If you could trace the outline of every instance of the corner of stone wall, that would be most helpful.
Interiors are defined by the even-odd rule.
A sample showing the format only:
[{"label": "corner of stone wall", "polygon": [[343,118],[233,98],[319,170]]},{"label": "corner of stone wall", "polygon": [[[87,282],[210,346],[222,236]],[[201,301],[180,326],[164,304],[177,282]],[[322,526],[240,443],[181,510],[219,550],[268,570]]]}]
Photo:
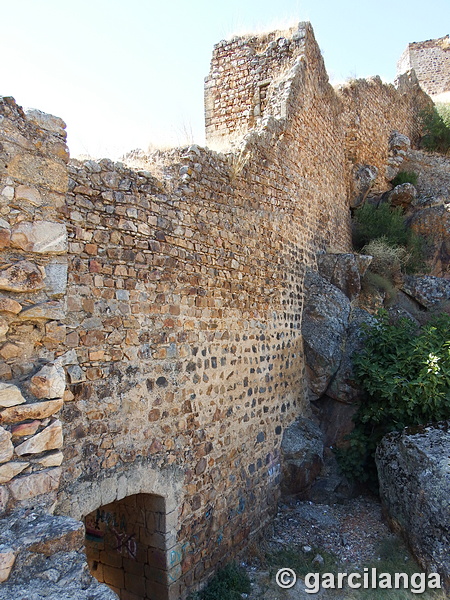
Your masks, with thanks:
[{"label": "corner of stone wall", "polygon": [[69,156],[66,144],[65,124],[61,119],[35,110],[25,114],[12,98],[0,97],[0,515],[8,514],[19,508],[38,507],[50,510],[55,501],[61,474],[63,435],[58,414],[63,405],[66,388],[65,367],[76,359],[71,353],[63,354],[62,346],[66,333],[67,233],[65,222],[61,222],[60,212],[64,207],[68,181],[66,164]]}]

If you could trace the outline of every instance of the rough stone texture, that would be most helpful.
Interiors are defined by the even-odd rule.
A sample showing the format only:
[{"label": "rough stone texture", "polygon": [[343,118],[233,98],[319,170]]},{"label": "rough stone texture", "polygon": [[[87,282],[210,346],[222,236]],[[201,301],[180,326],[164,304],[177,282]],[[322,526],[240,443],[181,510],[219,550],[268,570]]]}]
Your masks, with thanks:
[{"label": "rough stone texture", "polygon": [[33,223],[22,221],[14,226],[11,231],[11,246],[19,248],[27,252],[34,252],[40,254],[64,254],[67,250],[67,230],[65,224],[46,221],[38,221]]},{"label": "rough stone texture", "polygon": [[38,266],[26,261],[20,261],[15,264],[7,268],[0,271],[0,290],[10,291],[19,293],[32,292],[42,289],[44,286],[42,273]]},{"label": "rough stone texture", "polygon": [[83,550],[84,542],[84,529],[81,522],[65,517],[57,517],[36,512],[18,511],[0,522],[0,536],[3,544],[0,548],[0,576],[5,582],[0,587],[0,599],[7,600],[14,598],[25,598],[29,600],[40,600],[45,597],[51,600],[116,600],[117,596],[108,588],[89,575]]},{"label": "rough stone texture", "polygon": [[378,175],[378,170],[375,166],[357,164],[353,168],[351,181],[350,204],[350,208],[356,208],[363,204],[370,192]]},{"label": "rough stone texture", "polygon": [[351,254],[351,253],[340,254],[327,253],[318,256],[317,262],[319,274],[332,284],[343,292],[351,301],[359,296],[361,289],[361,278],[365,273],[370,264],[372,257],[368,256]]},{"label": "rough stone texture", "polygon": [[281,447],[283,462],[281,485],[282,493],[289,495],[294,494],[300,498],[304,498],[323,466],[323,437],[320,428],[312,421],[306,418],[302,418],[297,420],[284,430]]},{"label": "rough stone texture", "polygon": [[8,408],[0,413],[0,423],[4,424],[7,423],[16,423],[30,419],[45,419],[57,413],[63,406],[63,400],[60,399],[28,404]]},{"label": "rough stone texture", "polygon": [[45,505],[52,506],[50,500],[57,498],[54,492],[58,491],[61,474],[61,468],[52,468],[43,470],[29,475],[25,475],[15,478],[8,486],[12,499],[19,501],[33,499],[37,496],[47,495],[42,499]]},{"label": "rough stone texture", "polygon": [[397,74],[401,74],[413,68],[418,78],[421,86],[429,95],[437,95],[450,91],[450,44],[449,35],[441,38],[419,42],[410,43],[400,58],[397,65]]},{"label": "rough stone texture", "polygon": [[430,308],[442,302],[450,301],[450,280],[426,275],[428,276],[406,276],[402,286],[402,290],[426,308]]},{"label": "rough stone texture", "polygon": [[19,405],[25,402],[25,400],[20,390],[17,386],[11,384],[5,383],[0,383],[0,407],[3,408]]},{"label": "rough stone texture", "polygon": [[414,185],[410,183],[405,183],[395,187],[393,190],[386,195],[386,200],[391,206],[396,207],[402,207],[404,210],[410,207],[415,205],[417,201],[417,191]]},{"label": "rough stone texture", "polygon": [[[29,402],[1,410],[1,425],[18,433],[27,420],[40,421],[34,435],[39,437],[60,409],[65,442],[62,466],[51,448],[41,456],[16,458],[30,465],[0,488],[0,509],[9,512],[19,505],[52,507],[58,494],[57,510],[82,518],[98,508],[136,494],[159,495],[166,503],[165,533],[159,541],[169,566],[161,583],[161,594],[177,600],[199,585],[225,557],[243,550],[250,537],[264,527],[277,505],[281,464],[280,448],[283,430],[307,410],[301,320],[304,303],[306,267],[315,267],[319,252],[346,253],[350,248],[349,190],[353,164],[372,165],[379,171],[373,189],[384,191],[390,186],[384,174],[390,157],[389,136],[393,130],[417,140],[416,114],[428,101],[412,76],[402,78],[398,90],[377,80],[353,82],[337,91],[332,89],[310,24],[302,24],[295,30],[223,41],[215,47],[206,86],[207,141],[235,148],[225,154],[194,146],[142,158],[143,168],[134,168],[107,160],[68,163],[63,122],[35,111],[26,116],[11,98],[0,98],[0,295],[21,305],[2,317],[4,339],[0,343],[0,371],[2,378],[39,398],[62,398],[56,404]],[[325,387],[339,366],[335,357],[342,337],[337,331],[323,366]],[[348,316],[349,299],[334,287],[329,316],[341,307]],[[10,441],[16,448],[25,441],[18,434]],[[51,224],[48,238],[41,223]],[[68,371],[69,389],[65,388],[64,371]],[[48,304],[56,298],[62,306]]]},{"label": "rough stone texture", "polygon": [[450,546],[450,465],[448,460],[450,444],[449,422],[440,425],[407,430],[401,433],[391,434],[384,438],[378,447],[376,457],[382,502],[392,524],[406,539],[422,566],[430,572],[440,572],[446,586],[450,590],[450,556],[448,550]]},{"label": "rough stone texture", "polygon": [[306,373],[309,399],[314,400],[323,395],[340,365],[342,350],[350,312],[350,301],[338,288],[330,284],[318,274],[312,271],[308,271],[305,281],[306,296],[302,322],[302,331],[305,349]]}]

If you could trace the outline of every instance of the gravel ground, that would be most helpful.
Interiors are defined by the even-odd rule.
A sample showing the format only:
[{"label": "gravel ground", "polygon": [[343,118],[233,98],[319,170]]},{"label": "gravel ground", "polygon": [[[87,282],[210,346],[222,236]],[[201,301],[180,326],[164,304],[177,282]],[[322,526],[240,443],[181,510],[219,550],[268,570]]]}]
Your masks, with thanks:
[{"label": "gravel ground", "polygon": [[[383,520],[380,503],[372,497],[360,497],[346,501],[344,504],[329,505],[298,501],[282,504],[274,521],[274,533],[267,537],[264,546],[264,551],[275,552],[295,546],[304,551],[317,554],[317,549],[334,554],[340,564],[339,571],[351,572],[362,568],[378,558],[376,549],[383,540],[395,538]],[[254,556],[250,557],[246,565],[252,581],[252,593],[248,596],[248,600],[305,600],[310,597],[319,600],[345,600],[355,597],[344,590],[322,590],[316,594],[306,593],[304,581],[300,578],[292,589],[281,590],[275,583],[274,572],[270,573],[268,565],[264,563],[263,551],[255,551]]]}]

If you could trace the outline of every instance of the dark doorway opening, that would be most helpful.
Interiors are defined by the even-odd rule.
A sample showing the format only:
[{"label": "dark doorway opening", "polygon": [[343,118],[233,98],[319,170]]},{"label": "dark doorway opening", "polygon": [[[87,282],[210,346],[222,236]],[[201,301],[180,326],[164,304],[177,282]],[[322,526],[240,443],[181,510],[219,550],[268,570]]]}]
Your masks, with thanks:
[{"label": "dark doorway opening", "polygon": [[85,517],[86,539],[86,553],[90,572],[99,581],[106,584],[117,593],[121,600],[169,600],[170,573],[168,567],[168,562],[165,499],[159,496],[147,494],[136,494],[100,507]]}]

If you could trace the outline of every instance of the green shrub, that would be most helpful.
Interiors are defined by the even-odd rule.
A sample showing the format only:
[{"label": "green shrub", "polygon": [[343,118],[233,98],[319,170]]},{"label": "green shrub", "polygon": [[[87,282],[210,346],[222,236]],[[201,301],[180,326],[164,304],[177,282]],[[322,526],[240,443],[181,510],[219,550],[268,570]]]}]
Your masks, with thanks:
[{"label": "green shrub", "polygon": [[418,177],[417,173],[413,172],[405,171],[400,171],[396,176],[391,182],[394,187],[406,183],[410,183],[415,186],[417,183]]},{"label": "green shrub", "polygon": [[450,105],[446,104],[437,104],[432,108],[421,113],[421,118],[424,134],[421,140],[421,146],[427,150],[447,154],[450,149]]},{"label": "green shrub", "polygon": [[409,273],[416,273],[426,269],[424,257],[425,247],[423,239],[410,229],[406,224],[400,207],[392,208],[386,203],[376,206],[366,202],[362,207],[358,208],[354,215],[352,227],[353,244],[356,250],[361,251],[374,241],[382,239],[384,247],[391,246],[397,253],[401,247],[405,252],[401,263],[402,271]]},{"label": "green shrub", "polygon": [[242,593],[249,594],[251,590],[250,581],[246,570],[235,563],[231,563],[219,570],[216,574],[210,581],[205,589],[190,596],[188,600],[242,600]]},{"label": "green shrub", "polygon": [[419,332],[412,321],[401,319],[395,323],[390,323],[386,311],[380,311],[376,326],[365,328],[365,346],[361,353],[353,357],[354,373],[366,396],[354,418],[355,428],[348,438],[349,446],[338,451],[338,458],[345,474],[351,478],[376,484],[377,479],[374,458],[376,447],[383,436],[392,431],[401,430],[407,426],[424,424],[450,418],[450,315],[443,314],[428,323]]},{"label": "green shrub", "polygon": [[409,231],[405,224],[404,218],[400,207],[392,208],[386,203],[380,204],[378,207],[372,204],[366,203],[355,211],[353,222],[353,244],[356,249],[360,250],[374,239],[385,238],[386,242],[393,246],[406,246],[409,240]]}]

